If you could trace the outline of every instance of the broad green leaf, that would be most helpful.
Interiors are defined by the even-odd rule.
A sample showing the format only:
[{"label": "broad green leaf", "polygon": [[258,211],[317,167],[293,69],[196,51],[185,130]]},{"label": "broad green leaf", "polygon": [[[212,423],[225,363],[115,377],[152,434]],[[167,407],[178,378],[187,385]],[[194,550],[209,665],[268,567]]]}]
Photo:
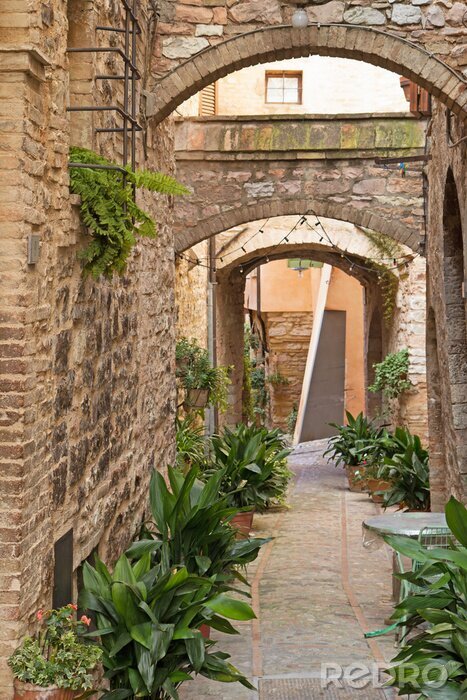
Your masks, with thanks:
[{"label": "broad green leaf", "polygon": [[454,536],[462,546],[467,547],[467,508],[453,497],[452,496],[446,505],[445,510],[447,523]]},{"label": "broad green leaf", "polygon": [[117,638],[115,642],[109,651],[109,657],[113,657],[124,647],[128,644],[131,643],[132,639],[129,633],[125,630],[120,633]]},{"label": "broad green leaf", "polygon": [[216,613],[224,617],[231,619],[243,621],[250,620],[256,617],[250,606],[242,601],[231,598],[223,594],[220,594],[206,603],[206,607],[212,610]]},{"label": "broad green leaf", "polygon": [[205,642],[200,632],[195,638],[189,638],[185,639],[185,644],[189,659],[195,671],[198,672],[200,671],[203,665],[205,658]]},{"label": "broad green leaf", "polygon": [[210,567],[212,563],[211,559],[209,557],[205,556],[195,556],[195,560],[198,566],[199,570],[201,574],[205,574],[206,572]]},{"label": "broad green leaf", "polygon": [[126,556],[130,559],[139,559],[148,552],[151,554],[158,550],[163,543],[159,540],[144,539],[133,543],[126,551]]}]

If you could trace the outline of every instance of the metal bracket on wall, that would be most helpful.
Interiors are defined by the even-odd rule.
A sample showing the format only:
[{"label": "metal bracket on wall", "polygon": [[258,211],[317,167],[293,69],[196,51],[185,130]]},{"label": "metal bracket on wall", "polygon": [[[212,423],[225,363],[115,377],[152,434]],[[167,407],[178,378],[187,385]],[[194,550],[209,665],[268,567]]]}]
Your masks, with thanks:
[{"label": "metal bracket on wall", "polygon": [[98,74],[94,76],[94,80],[118,80],[123,81],[123,107],[116,105],[95,105],[71,106],[66,109],[70,112],[97,112],[114,111],[122,118],[122,127],[95,128],[95,133],[123,133],[122,167],[109,165],[69,163],[69,167],[83,167],[99,169],[121,170],[125,181],[127,165],[134,171],[136,164],[136,134],[143,129],[137,119],[136,81],[141,78],[141,74],[136,65],[137,53],[137,35],[141,34],[141,28],[136,14],[137,0],[120,0],[124,9],[124,27],[118,27],[97,25],[96,31],[114,32],[124,35],[124,48],[107,46],[73,47],[68,49],[68,53],[115,53],[123,59],[123,73],[116,75],[108,75]]}]

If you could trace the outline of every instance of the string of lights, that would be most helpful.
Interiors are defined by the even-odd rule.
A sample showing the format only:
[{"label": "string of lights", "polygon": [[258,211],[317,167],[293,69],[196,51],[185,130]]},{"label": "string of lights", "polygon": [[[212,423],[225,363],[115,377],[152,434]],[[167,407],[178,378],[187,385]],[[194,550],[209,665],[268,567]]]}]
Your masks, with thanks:
[{"label": "string of lights", "polygon": [[[274,253],[284,243],[289,243],[289,238],[299,226],[306,225],[318,238],[321,244],[325,239],[329,245],[341,258],[346,260],[350,266],[349,273],[356,269],[374,273],[379,270],[378,277],[380,278],[382,273],[398,270],[408,266],[419,254],[415,253],[392,258],[380,257],[374,260],[367,258],[370,264],[366,265],[356,261],[346,249],[342,249],[334,243],[319,217],[313,210],[308,210],[305,215],[300,215],[296,223],[281,239],[276,245],[269,249],[268,255],[263,259],[267,264]],[[219,255],[214,258],[222,263],[224,259],[240,251],[244,253],[255,252],[246,250],[248,245],[257,235],[264,232],[265,227],[269,221],[269,217],[255,233],[237,248]],[[209,260],[207,257],[194,260],[182,253],[176,253],[177,257],[209,270],[211,265],[201,263],[201,260]],[[317,221],[313,224],[309,223],[307,216],[313,215]],[[392,265],[385,265],[384,262],[392,262]],[[243,266],[240,266],[240,272],[243,273]]]}]

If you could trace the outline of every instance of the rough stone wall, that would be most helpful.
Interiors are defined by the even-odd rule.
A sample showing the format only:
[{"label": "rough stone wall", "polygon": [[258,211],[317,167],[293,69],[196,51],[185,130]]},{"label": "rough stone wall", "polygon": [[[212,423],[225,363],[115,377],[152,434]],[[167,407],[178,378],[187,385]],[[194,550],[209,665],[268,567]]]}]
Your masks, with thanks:
[{"label": "rough stone wall", "polygon": [[[466,129],[453,116],[448,129],[448,113],[444,106],[437,103],[434,110],[430,148],[432,159],[428,167],[428,198],[429,208],[427,240],[428,286],[428,310],[429,320],[428,345],[431,351],[428,357],[429,401],[432,417],[430,421],[430,449],[435,458],[432,464],[432,477],[436,485],[435,507],[440,509],[451,493],[465,500],[467,489],[467,368],[465,337],[465,295],[462,303],[462,278],[458,274],[458,262],[462,262],[462,246],[464,250],[464,281],[465,277],[467,210],[467,142],[455,143],[467,135]],[[462,243],[456,250],[445,255],[445,241],[450,234],[449,217],[454,214],[458,205]],[[457,192],[457,204],[450,199],[444,200],[450,170]]]},{"label": "rough stone wall", "polygon": [[[177,249],[182,250],[213,234],[239,224],[262,218],[313,211],[320,215],[352,222],[387,234],[413,249],[418,250],[423,215],[421,174],[413,166],[403,179],[398,171],[375,166],[375,156],[422,154],[425,138],[425,122],[396,115],[388,117],[362,115],[336,119],[300,117],[209,118],[187,119],[177,123],[176,139],[177,157],[177,172],[180,180],[189,184],[193,194],[176,204],[177,227],[176,232]],[[392,215],[395,206],[398,210],[397,220]]]},{"label": "rough stone wall", "polygon": [[[175,285],[176,313],[176,332],[177,338],[183,337],[196,338],[202,347],[206,347],[208,331],[207,326],[207,296],[208,270],[205,266],[207,261],[207,243],[202,243],[193,248],[187,258],[178,259],[176,266]],[[195,261],[202,260],[202,265],[197,265]]]},{"label": "rough stone wall", "polygon": [[[159,239],[138,244],[124,277],[101,282],[82,278],[77,253],[88,240],[79,222],[75,198],[69,196],[67,163],[71,120],[65,109],[68,103],[67,15],[65,3],[10,3],[12,10],[2,11],[2,41],[11,48],[1,62],[0,115],[2,131],[0,217],[2,223],[0,337],[0,458],[1,462],[0,547],[2,562],[0,581],[0,697],[11,698],[11,677],[4,660],[33,621],[34,610],[52,605],[54,542],[73,527],[75,570],[97,545],[105,560],[114,559],[136,531],[146,504],[147,485],[152,466],[163,467],[173,456],[174,366],[174,266],[171,222],[172,210],[164,198],[146,196],[144,204],[159,223]],[[167,172],[173,169],[173,145],[170,123],[146,132],[147,160],[139,146],[138,163]],[[38,265],[26,265],[26,238],[29,233],[39,234],[41,241]],[[116,135],[89,145],[118,160],[121,145]],[[118,98],[116,80],[93,91],[94,98],[107,104]],[[109,12],[119,14],[120,4],[104,3],[96,20],[109,25]],[[114,117],[94,118],[94,126],[115,124]],[[102,72],[119,66],[104,60],[96,67]],[[21,45],[32,49],[13,50]]]},{"label": "rough stone wall", "polygon": [[426,365],[426,259],[419,257],[412,262],[408,273],[402,272],[400,279],[396,302],[396,308],[393,320],[389,325],[388,334],[388,352],[405,348],[409,349],[409,369],[408,378],[412,385],[411,389],[401,395],[396,405],[395,421],[400,425],[405,425],[414,433],[418,434],[427,445],[428,433]]},{"label": "rough stone wall", "polygon": [[217,79],[246,66],[304,56],[314,53],[363,60],[415,79],[423,87],[438,95],[459,114],[465,106],[467,97],[465,85],[447,66],[460,71],[466,64],[466,56],[462,41],[464,35],[465,7],[461,2],[455,2],[448,9],[433,0],[424,3],[363,0],[347,9],[344,2],[335,2],[310,9],[312,25],[302,30],[282,25],[290,25],[293,6],[274,0],[258,3],[254,0],[241,0],[231,3],[226,0],[211,0],[204,5],[189,4],[181,0],[177,3],[166,1],[162,7],[161,35],[156,48],[153,68],[154,86],[148,102],[149,113],[161,119],[197,91]]},{"label": "rough stone wall", "polygon": [[268,362],[269,372],[278,372],[289,380],[288,385],[268,385],[271,398],[271,424],[287,431],[287,418],[295,404],[299,404],[312,327],[312,314],[305,312],[286,312],[288,313],[268,312],[263,314],[267,335],[269,354]]}]

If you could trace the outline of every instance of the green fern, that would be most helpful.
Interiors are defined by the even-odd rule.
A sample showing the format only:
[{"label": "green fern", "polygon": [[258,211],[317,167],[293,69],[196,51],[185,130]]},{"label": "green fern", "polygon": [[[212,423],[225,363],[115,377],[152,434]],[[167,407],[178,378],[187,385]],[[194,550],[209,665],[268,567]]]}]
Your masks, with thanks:
[{"label": "green fern", "polygon": [[[93,239],[79,255],[84,264],[83,271],[85,275],[89,274],[96,279],[102,275],[110,278],[114,272],[121,274],[125,271],[127,262],[138,236],[153,238],[157,235],[156,225],[152,218],[135,203],[133,196],[133,186],[168,195],[182,195],[190,192],[173,178],[164,174],[145,170],[133,172],[130,167],[126,167],[126,184],[122,172],[114,170],[102,170],[90,168],[70,168],[70,190],[81,197],[80,209],[82,221],[88,229]],[[69,150],[71,162],[87,164],[112,165],[110,161],[87,149],[73,147]]]}]

